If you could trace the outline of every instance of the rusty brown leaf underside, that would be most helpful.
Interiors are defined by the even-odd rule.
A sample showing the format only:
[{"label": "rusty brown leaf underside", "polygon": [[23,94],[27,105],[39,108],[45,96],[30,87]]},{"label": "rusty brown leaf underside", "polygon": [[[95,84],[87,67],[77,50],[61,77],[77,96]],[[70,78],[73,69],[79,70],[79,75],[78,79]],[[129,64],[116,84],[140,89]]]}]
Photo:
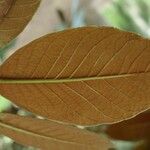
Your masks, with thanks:
[{"label": "rusty brown leaf underside", "polygon": [[115,139],[124,140],[129,140],[127,141],[136,140],[146,140],[150,139],[150,113],[148,112],[144,113],[143,113],[137,116],[136,117],[126,121],[120,122],[122,123],[117,123],[109,126],[106,131],[107,134],[111,137]]},{"label": "rusty brown leaf underside", "polygon": [[17,36],[25,27],[31,19],[37,8],[39,6],[40,0],[0,0],[0,48],[7,44],[9,42]]},{"label": "rusty brown leaf underside", "polygon": [[112,145],[109,140],[108,140],[100,135],[96,135],[96,134],[81,130],[74,127],[62,125],[61,124],[45,120],[35,119],[37,118],[23,117],[19,116],[10,114],[1,114],[0,117],[0,133],[8,136],[15,140],[17,142],[27,146],[31,146],[39,148],[43,150],[50,150],[48,149],[57,150],[108,150]]},{"label": "rusty brown leaf underside", "polygon": [[13,0],[0,0],[0,23],[2,20],[2,18],[4,18],[9,10],[13,2]]},{"label": "rusty brown leaf underside", "polygon": [[132,117],[150,108],[150,40],[142,38],[134,34],[107,27],[84,27],[82,28],[72,29],[47,35],[36,40],[19,50],[8,59],[0,68],[0,94],[11,100],[16,104],[36,114],[46,117],[50,119],[68,123],[84,125],[88,125],[118,122]]}]

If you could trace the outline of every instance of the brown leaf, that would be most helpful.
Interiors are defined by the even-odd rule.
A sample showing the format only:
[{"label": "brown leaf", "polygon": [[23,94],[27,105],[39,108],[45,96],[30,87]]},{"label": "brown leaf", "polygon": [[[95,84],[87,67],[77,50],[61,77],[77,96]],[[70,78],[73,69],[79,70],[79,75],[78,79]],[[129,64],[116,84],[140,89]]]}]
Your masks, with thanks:
[{"label": "brown leaf", "polygon": [[143,141],[138,144],[137,145],[134,149],[135,150],[150,150],[150,141],[148,139],[147,141]]},{"label": "brown leaf", "polygon": [[118,122],[132,117],[150,108],[150,45],[150,41],[146,39],[143,39],[132,33],[125,32],[112,28],[83,27],[51,34],[45,36],[20,49],[7,60],[0,68],[0,93],[18,105],[32,112],[51,119],[69,123],[87,125]]},{"label": "brown leaf", "polygon": [[145,113],[141,114],[130,120],[124,121],[123,122],[111,125],[107,128],[106,133],[111,137],[115,139],[124,140],[130,140],[128,141],[135,140],[140,140],[149,139],[150,137],[150,113],[148,112],[149,113]]},{"label": "brown leaf", "polygon": [[13,0],[1,0],[0,3],[0,23],[2,20],[4,16],[5,18],[5,16],[9,10],[13,2]]},{"label": "brown leaf", "polygon": [[37,119],[33,118],[17,116],[18,115],[6,114],[2,114],[2,116],[0,116],[0,133],[5,135],[24,145],[38,147],[36,148],[40,148],[43,150],[50,150],[48,149],[57,150],[107,150],[112,146],[109,140],[101,137],[100,135],[97,135],[91,132],[86,131],[73,127],[64,125],[50,121]]},{"label": "brown leaf", "polygon": [[25,27],[31,19],[38,6],[40,2],[40,0],[1,0],[0,3],[0,48],[2,47],[18,35]]}]

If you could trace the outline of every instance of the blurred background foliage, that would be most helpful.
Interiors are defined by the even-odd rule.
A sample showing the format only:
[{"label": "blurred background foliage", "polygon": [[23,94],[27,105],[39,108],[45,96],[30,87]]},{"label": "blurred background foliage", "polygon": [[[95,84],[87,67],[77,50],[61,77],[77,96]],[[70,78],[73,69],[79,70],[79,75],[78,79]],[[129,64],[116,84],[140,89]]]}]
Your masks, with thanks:
[{"label": "blurred background foliage", "polygon": [[[75,27],[90,25],[103,26],[112,26],[124,30],[134,32],[141,35],[141,36],[149,38],[150,36],[150,0],[42,0],[41,4],[38,10],[28,25],[22,33],[15,39],[0,51],[0,64],[13,53],[19,48],[33,40],[39,37],[48,33],[68,28]],[[112,140],[117,150],[150,150],[150,143],[141,141],[140,142],[122,141],[118,141]],[[29,113],[14,105],[8,100],[1,96],[0,97],[0,112],[8,112],[17,114],[22,115],[33,115]],[[0,138],[0,150],[34,150],[34,148],[21,146],[10,139],[1,135]],[[98,126],[91,128],[86,128],[91,131],[98,133],[103,132],[103,128],[106,126]]]},{"label": "blurred background foliage", "polygon": [[104,10],[102,14],[103,14],[104,18],[106,18],[107,22],[113,26],[118,27],[118,28],[133,32],[138,33],[146,37],[150,37],[150,1],[148,0],[116,0],[114,1],[113,1],[112,5],[110,5]]}]

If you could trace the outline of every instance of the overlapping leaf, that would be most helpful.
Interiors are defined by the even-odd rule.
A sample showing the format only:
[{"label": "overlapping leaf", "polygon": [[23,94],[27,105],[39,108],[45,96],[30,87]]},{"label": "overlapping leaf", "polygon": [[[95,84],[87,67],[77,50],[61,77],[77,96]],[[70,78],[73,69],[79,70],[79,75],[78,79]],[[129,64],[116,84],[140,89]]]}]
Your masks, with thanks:
[{"label": "overlapping leaf", "polygon": [[13,0],[1,0],[0,3],[0,23],[2,20],[4,16],[5,18],[5,16],[9,10],[13,2]]},{"label": "overlapping leaf", "polygon": [[14,38],[24,29],[27,24],[31,19],[38,6],[40,2],[40,0],[0,0],[0,48],[2,47]]},{"label": "overlapping leaf", "polygon": [[43,120],[35,119],[27,117],[21,117],[16,115],[8,114],[2,114],[0,117],[0,134],[3,134],[8,136],[12,138],[16,141],[24,145],[33,146],[39,148],[43,150],[51,150],[49,149],[56,150],[106,150],[112,146],[109,140],[103,138],[99,135],[78,129],[74,127],[71,127],[59,124],[54,122]]},{"label": "overlapping leaf", "polygon": [[150,108],[150,42],[148,39],[144,39],[132,33],[125,32],[112,28],[82,27],[84,28],[73,29],[47,35],[39,39],[20,49],[5,62],[0,68],[0,93],[18,105],[27,109],[32,112],[46,117],[50,119],[57,120],[64,122],[78,124],[87,125],[117,122],[134,116]]},{"label": "overlapping leaf", "polygon": [[130,140],[128,141],[135,140],[142,140],[149,139],[150,137],[150,113],[148,112],[149,113],[144,113],[139,115],[134,118],[133,118],[130,120],[129,120],[119,123],[111,125],[107,128],[106,133],[111,137],[115,139],[124,140]]}]

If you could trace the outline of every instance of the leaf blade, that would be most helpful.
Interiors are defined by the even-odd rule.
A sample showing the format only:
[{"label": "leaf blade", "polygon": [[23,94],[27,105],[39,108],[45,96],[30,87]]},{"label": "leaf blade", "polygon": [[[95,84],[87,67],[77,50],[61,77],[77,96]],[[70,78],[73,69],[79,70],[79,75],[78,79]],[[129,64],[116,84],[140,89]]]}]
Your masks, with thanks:
[{"label": "leaf blade", "polygon": [[[150,91],[150,76],[149,71],[150,45],[149,40],[140,38],[140,37],[134,34],[121,31],[111,28],[84,27],[82,28],[73,29],[51,34],[43,37],[18,50],[18,52],[11,56],[0,68],[0,76],[2,80],[0,80],[0,90],[2,95],[7,97],[19,105],[33,112],[54,120],[58,120],[64,122],[76,124],[89,125],[103,123],[111,123],[121,121],[125,119],[130,118],[148,109],[149,109],[150,103],[148,96]],[[8,79],[8,84],[4,83]]]},{"label": "leaf blade", "polygon": [[107,127],[106,132],[108,135],[109,136],[114,139],[125,140],[129,141],[144,140],[149,139],[150,135],[150,130],[149,132],[150,124],[150,113],[148,112],[144,112],[146,113],[143,113],[137,116],[136,117],[129,120],[125,121],[115,124],[108,126],[108,129]]},{"label": "leaf blade", "polygon": [[85,149],[89,149],[96,150],[100,149],[107,150],[107,148],[111,147],[111,143],[106,139],[102,138],[99,136],[95,134],[72,127],[67,126],[50,121],[42,120],[34,118],[17,116],[18,115],[7,114],[3,114],[2,116],[1,114],[0,125],[0,132],[3,134],[8,136],[12,138],[18,142],[25,145],[32,146],[43,149],[63,149],[61,150],[69,149],[73,150],[77,149],[77,148],[82,150]]},{"label": "leaf blade", "polygon": [[0,7],[2,7],[2,10],[0,10],[0,47],[2,47],[5,45],[18,35],[25,27],[31,19],[38,6],[40,2],[40,0],[29,0],[25,1],[21,0],[8,0],[1,3],[0,2]]}]

